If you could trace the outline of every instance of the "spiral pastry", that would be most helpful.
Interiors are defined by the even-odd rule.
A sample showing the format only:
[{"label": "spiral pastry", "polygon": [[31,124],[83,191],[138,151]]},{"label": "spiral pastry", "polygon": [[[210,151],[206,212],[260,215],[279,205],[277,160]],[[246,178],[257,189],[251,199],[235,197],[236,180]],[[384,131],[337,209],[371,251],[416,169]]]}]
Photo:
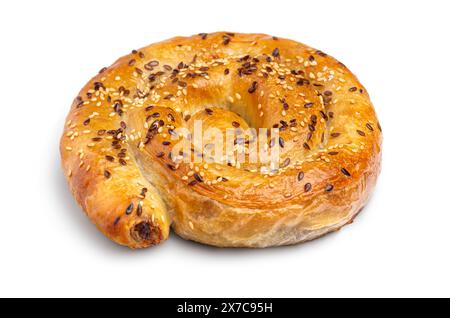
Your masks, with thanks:
[{"label": "spiral pastry", "polygon": [[[74,196],[93,223],[108,237],[118,243],[134,249],[157,245],[168,238],[170,227],[183,238],[215,246],[230,247],[262,247],[292,244],[316,238],[350,223],[365,204],[375,185],[380,168],[382,134],[380,126],[366,90],[344,65],[323,52],[294,41],[265,35],[220,32],[211,34],[202,33],[191,37],[177,37],[133,51],[102,70],[86,84],[74,101],[66,121],[60,147],[63,169]],[[277,161],[250,160],[250,149],[254,144],[262,152],[278,151]],[[231,147],[225,140],[219,144],[220,135],[226,136],[235,131]],[[196,125],[202,128],[201,140],[195,144]]]}]

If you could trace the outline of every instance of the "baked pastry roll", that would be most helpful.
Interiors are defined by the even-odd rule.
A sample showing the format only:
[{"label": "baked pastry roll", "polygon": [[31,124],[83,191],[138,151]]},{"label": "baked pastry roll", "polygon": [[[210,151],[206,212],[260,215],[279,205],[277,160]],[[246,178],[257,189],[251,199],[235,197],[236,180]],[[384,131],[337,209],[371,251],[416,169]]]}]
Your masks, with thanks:
[{"label": "baked pastry roll", "polygon": [[[382,132],[367,91],[345,65],[323,52],[294,41],[261,34],[218,33],[177,37],[133,51],[102,70],[86,84],[75,99],[68,115],[60,145],[63,168],[73,195],[91,220],[107,237],[120,244],[133,248],[141,248],[159,244],[168,238],[170,226],[182,238],[220,247],[262,247],[292,244],[314,239],[351,222],[367,201],[380,171]],[[256,144],[266,154],[276,148],[279,154],[276,161],[249,160],[251,146]],[[236,133],[231,149],[226,141],[218,146],[217,136],[226,136],[229,131]],[[203,133],[212,130],[214,134],[201,134],[201,144],[192,143],[196,127],[200,122]],[[210,148],[225,151],[221,156],[213,155]],[[249,131],[264,133],[240,135]],[[238,153],[246,160],[236,160]]]}]

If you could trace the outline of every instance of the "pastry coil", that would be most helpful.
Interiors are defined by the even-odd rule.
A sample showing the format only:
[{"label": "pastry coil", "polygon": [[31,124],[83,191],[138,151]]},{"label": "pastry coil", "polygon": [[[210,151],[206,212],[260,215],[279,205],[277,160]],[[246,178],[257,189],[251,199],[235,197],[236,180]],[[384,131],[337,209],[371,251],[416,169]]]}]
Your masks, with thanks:
[{"label": "pastry coil", "polygon": [[[313,239],[350,223],[368,200],[380,171],[382,132],[366,90],[345,65],[323,52],[294,41],[261,34],[218,33],[203,33],[189,37],[177,37],[133,51],[102,70],[84,86],[72,104],[64,129],[60,145],[63,169],[73,195],[91,220],[107,237],[120,244],[135,249],[159,244],[168,238],[170,227],[183,238],[215,246],[230,247],[262,247],[292,244]],[[203,131],[212,128],[223,133],[228,129],[243,130],[250,128],[278,129],[277,139],[267,136],[268,148],[276,144],[280,151],[277,169],[264,169],[261,163],[244,163],[192,160],[206,155],[203,149],[190,148],[190,152],[173,152],[178,141],[193,136],[179,134],[180,128],[192,133],[195,122],[201,122]],[[245,138],[234,143],[247,145],[252,142]],[[202,147],[209,144],[210,139],[204,139]],[[188,156],[191,162],[181,161]]]}]

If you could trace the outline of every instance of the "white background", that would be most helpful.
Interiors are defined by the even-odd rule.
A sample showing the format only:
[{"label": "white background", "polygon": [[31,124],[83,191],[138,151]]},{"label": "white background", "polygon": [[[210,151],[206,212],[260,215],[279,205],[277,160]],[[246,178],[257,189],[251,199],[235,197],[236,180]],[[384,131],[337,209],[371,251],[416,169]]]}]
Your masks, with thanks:
[{"label": "white background", "polygon": [[[0,154],[1,183],[0,220],[0,296],[200,296],[265,297],[342,296],[450,296],[450,209],[447,201],[450,196],[449,165],[450,68],[449,59],[450,8],[447,1],[272,1],[172,1],[14,1],[0,2],[0,123],[1,131]],[[135,48],[178,35],[187,35],[221,30],[240,32],[259,32],[294,39],[320,49],[344,62],[359,78],[369,91],[384,130],[383,170],[371,201],[355,222],[338,232],[304,245],[260,250],[212,248],[181,240],[174,235],[163,245],[151,249],[135,251],[114,244],[100,234],[78,207],[68,190],[59,162],[58,143],[69,106],[81,87],[101,68]]]}]

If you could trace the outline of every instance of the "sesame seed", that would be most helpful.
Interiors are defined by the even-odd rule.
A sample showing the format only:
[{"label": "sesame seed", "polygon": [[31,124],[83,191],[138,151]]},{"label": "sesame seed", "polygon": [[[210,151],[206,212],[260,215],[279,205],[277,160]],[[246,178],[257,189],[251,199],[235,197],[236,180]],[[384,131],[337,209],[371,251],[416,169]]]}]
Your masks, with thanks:
[{"label": "sesame seed", "polygon": [[361,136],[365,136],[365,133],[364,132],[360,130],[356,130],[359,135]]},{"label": "sesame seed", "polygon": [[142,203],[141,200],[138,204],[137,209],[137,213],[136,211],[137,216],[141,216],[142,214]]},{"label": "sesame seed", "polygon": [[125,214],[127,215],[129,215],[133,212],[134,206],[133,202],[132,204],[131,202],[127,208],[126,207]]},{"label": "sesame seed", "polygon": [[377,123],[377,127],[380,131],[381,133],[382,131],[382,129],[380,124],[379,123],[378,121]]},{"label": "sesame seed", "polygon": [[251,94],[255,92],[257,90],[258,84],[256,81],[253,81],[251,85],[248,90],[249,93]]},{"label": "sesame seed", "polygon": [[312,188],[312,187],[311,183],[306,183],[304,186],[304,190],[305,192],[309,192]]},{"label": "sesame seed", "polygon": [[341,168],[341,171],[345,176],[350,177],[351,175],[347,169],[343,168]]},{"label": "sesame seed", "polygon": [[283,168],[287,167],[290,163],[290,158],[286,158],[283,162],[281,166],[281,168]]},{"label": "sesame seed", "polygon": [[194,173],[194,175],[193,175],[196,181],[201,182],[199,183],[203,182],[203,180],[202,176],[198,173]]},{"label": "sesame seed", "polygon": [[275,48],[272,53],[273,58],[274,57],[278,57],[280,56],[280,52],[278,48]]},{"label": "sesame seed", "polygon": [[172,164],[167,164],[167,166],[170,170],[175,171],[176,169],[176,167]]},{"label": "sesame seed", "polygon": [[231,40],[231,38],[229,36],[225,35],[223,37],[223,45],[228,45]]}]

